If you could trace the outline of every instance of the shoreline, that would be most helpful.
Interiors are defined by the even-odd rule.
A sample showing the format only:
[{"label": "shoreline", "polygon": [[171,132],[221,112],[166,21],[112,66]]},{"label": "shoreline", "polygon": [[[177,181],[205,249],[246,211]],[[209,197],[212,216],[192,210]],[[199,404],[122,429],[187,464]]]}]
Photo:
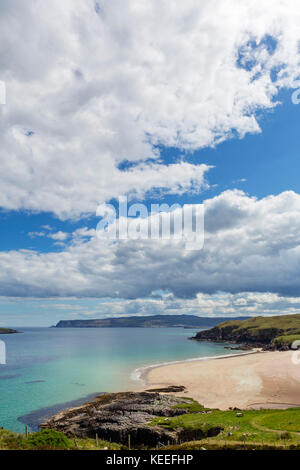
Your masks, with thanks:
[{"label": "shoreline", "polygon": [[66,402],[58,403],[48,406],[36,409],[18,417],[18,421],[24,425],[28,425],[31,430],[35,432],[39,430],[39,426],[45,421],[51,418],[52,416],[65,411],[69,409],[75,408],[85,404],[93,401],[99,396],[105,394],[105,392],[98,393],[91,393],[81,397]]},{"label": "shoreline", "polygon": [[[175,387],[184,388],[179,391],[163,391],[159,393],[193,398],[206,407],[224,409],[234,408],[245,409],[285,409],[293,407],[300,407],[300,395],[298,391],[300,386],[300,366],[292,365],[291,357],[292,351],[284,352],[272,352],[254,349],[250,351],[216,356],[210,356],[180,360],[150,365],[138,368],[131,375],[131,380],[143,382],[132,389],[136,392],[162,388]],[[18,421],[37,429],[40,423],[59,411],[63,411],[94,400],[94,399],[103,393],[94,393],[65,403],[61,403],[48,407],[42,408],[18,417]]]},{"label": "shoreline", "polygon": [[145,391],[150,388],[181,387],[185,388],[184,392],[178,392],[194,399],[208,408],[217,408],[221,409],[238,408],[242,409],[279,408],[300,407],[300,365],[295,365],[292,361],[293,351],[267,351],[255,350],[244,353],[216,357],[196,359],[163,365],[155,365],[145,368],[140,377],[144,381],[144,385],[139,388]]}]

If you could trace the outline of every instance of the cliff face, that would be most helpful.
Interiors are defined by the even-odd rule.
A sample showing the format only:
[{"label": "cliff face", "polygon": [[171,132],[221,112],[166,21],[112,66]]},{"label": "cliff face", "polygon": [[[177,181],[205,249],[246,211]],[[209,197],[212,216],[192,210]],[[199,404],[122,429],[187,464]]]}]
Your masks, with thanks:
[{"label": "cliff face", "polygon": [[120,443],[127,445],[129,434],[132,445],[139,446],[145,445],[154,447],[158,442],[165,444],[179,440],[186,440],[197,439],[218,434],[222,430],[214,425],[205,431],[200,429],[194,430],[172,430],[151,424],[154,418],[161,417],[166,417],[166,421],[170,417],[186,414],[189,410],[182,408],[176,408],[177,405],[189,402],[183,398],[156,393],[142,392],[138,393],[130,392],[107,394],[87,404],[61,412],[42,425],[40,427],[56,429],[68,435],[82,438],[89,437],[95,438],[96,433],[102,439]]},{"label": "cliff face", "polygon": [[199,340],[221,341],[245,344],[261,346],[271,345],[273,339],[282,334],[282,330],[274,328],[270,328],[262,329],[254,331],[250,329],[238,329],[233,326],[218,326],[206,331],[198,332],[194,339]]},{"label": "cliff face", "polygon": [[289,341],[282,341],[278,342],[276,338],[290,338],[297,339],[297,335],[300,335],[300,315],[285,315],[287,316],[267,317],[257,317],[241,321],[228,321],[214,327],[212,329],[199,332],[193,339],[198,340],[221,341],[231,342],[243,344],[247,344],[250,346],[260,346],[266,349],[288,349],[290,345]]}]

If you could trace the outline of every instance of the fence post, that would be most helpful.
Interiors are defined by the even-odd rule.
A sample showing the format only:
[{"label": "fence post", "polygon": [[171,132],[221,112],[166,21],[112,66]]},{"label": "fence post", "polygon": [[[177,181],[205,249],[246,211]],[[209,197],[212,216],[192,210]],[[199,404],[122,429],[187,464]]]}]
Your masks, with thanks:
[{"label": "fence post", "polygon": [[98,447],[99,443],[98,439],[98,435],[96,432],[96,447]]},{"label": "fence post", "polygon": [[128,447],[130,451],[131,449],[131,438],[129,433],[128,435]]},{"label": "fence post", "polygon": [[25,425],[25,436],[27,440],[28,438],[28,427],[29,426]]}]

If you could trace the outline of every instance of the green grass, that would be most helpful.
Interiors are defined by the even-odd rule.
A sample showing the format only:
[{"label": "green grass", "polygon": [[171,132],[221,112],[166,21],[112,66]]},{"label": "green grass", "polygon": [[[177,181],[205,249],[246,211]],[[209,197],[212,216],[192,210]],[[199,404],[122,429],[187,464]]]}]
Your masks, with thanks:
[{"label": "green grass", "polygon": [[209,438],[210,439],[197,440],[169,446],[165,447],[164,450],[182,450],[184,451],[191,450],[255,450],[300,450],[300,445],[290,443],[286,441],[279,441],[274,443],[252,442],[234,442],[226,440],[222,441]]},{"label": "green grass", "polygon": [[300,341],[300,334],[298,335],[287,335],[279,336],[277,337],[273,340],[276,345],[288,345],[290,348],[294,341]]},{"label": "green grass", "polygon": [[59,432],[52,430],[44,430],[34,433],[29,434],[28,438],[24,435],[2,429],[0,429],[0,450],[100,450],[106,448],[109,450],[120,450],[124,447],[120,444],[107,442],[99,439],[98,442],[98,447],[95,439],[87,439],[70,438]]},{"label": "green grass", "polygon": [[286,332],[295,332],[300,335],[300,317],[299,313],[294,315],[285,315],[266,317],[258,316],[260,317],[255,317],[245,320],[233,320],[222,323],[217,326],[235,326],[237,330],[242,329],[249,328],[254,330],[260,328],[264,328],[268,329],[273,328],[284,330]]},{"label": "green grass", "polygon": [[27,439],[23,439],[22,444],[27,448],[52,449],[62,449],[66,450],[73,446],[72,445],[69,439],[65,435],[60,432],[50,429],[46,429],[29,435]]},{"label": "green grass", "polygon": [[[213,410],[207,413],[199,413],[183,415],[167,419],[163,418],[157,418],[151,423],[154,425],[159,425],[165,428],[171,429],[195,431],[200,430],[207,434],[210,428],[219,428],[224,429],[213,439],[217,442],[231,442],[275,444],[279,444],[287,440],[289,444],[300,445],[300,408],[286,410],[251,410],[243,411],[243,417],[237,417],[237,411],[227,411]],[[299,435],[293,433],[299,430]]]},{"label": "green grass", "polygon": [[261,426],[267,428],[281,431],[286,432],[300,432],[300,408],[294,408],[296,409],[283,410],[279,413],[270,412],[268,415],[261,416],[257,419],[257,423]]},{"label": "green grass", "polygon": [[299,313],[294,315],[286,315],[267,317],[256,317],[245,320],[231,320],[220,324],[209,330],[199,332],[195,337],[199,339],[205,339],[209,333],[211,339],[220,339],[230,341],[263,344],[269,344],[274,345],[279,348],[286,345],[290,346],[294,340],[300,340],[300,317]]},{"label": "green grass", "polygon": [[22,441],[22,437],[20,434],[7,430],[1,429],[0,432],[0,449],[3,450],[8,450],[20,448],[20,446]]},{"label": "green grass", "polygon": [[182,397],[183,399],[189,401],[186,403],[182,403],[174,406],[173,408],[182,409],[188,409],[189,412],[192,413],[202,412],[205,409],[204,406],[200,404],[192,398],[186,397]]}]

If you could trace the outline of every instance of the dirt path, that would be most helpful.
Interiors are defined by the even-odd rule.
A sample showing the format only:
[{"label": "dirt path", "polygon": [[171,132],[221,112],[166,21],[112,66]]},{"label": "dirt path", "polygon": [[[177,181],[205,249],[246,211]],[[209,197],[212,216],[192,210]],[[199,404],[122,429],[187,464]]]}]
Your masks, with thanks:
[{"label": "dirt path", "polygon": [[299,436],[300,434],[300,432],[290,431],[276,430],[272,429],[262,426],[255,422],[255,420],[250,421],[250,422],[253,427],[261,431],[276,433],[276,434],[280,435],[286,432],[287,432],[292,435],[296,435]]}]

